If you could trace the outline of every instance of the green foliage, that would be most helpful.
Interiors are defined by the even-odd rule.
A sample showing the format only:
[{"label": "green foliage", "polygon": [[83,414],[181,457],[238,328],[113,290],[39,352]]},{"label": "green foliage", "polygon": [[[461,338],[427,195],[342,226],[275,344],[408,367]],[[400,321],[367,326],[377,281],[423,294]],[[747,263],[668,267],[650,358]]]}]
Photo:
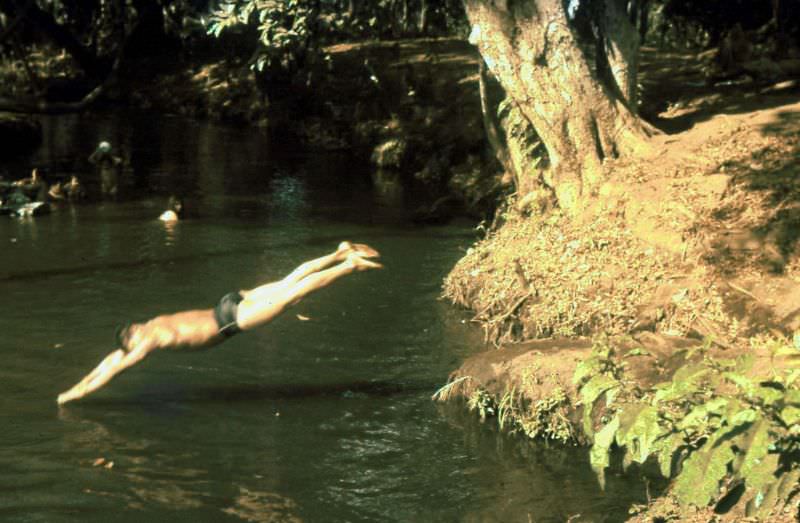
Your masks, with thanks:
[{"label": "green foliage", "polygon": [[[735,456],[734,452],[730,445],[720,444],[720,440],[725,434],[725,429],[721,428],[703,445],[690,454],[683,464],[681,472],[677,477],[673,487],[673,491],[681,503],[699,506],[706,506],[720,494],[720,488],[722,481],[728,470],[728,466],[733,460]],[[653,428],[658,431],[658,426]]]},{"label": "green foliage", "polygon": [[593,434],[593,429],[591,416],[596,402],[603,396],[608,397],[607,393],[616,391],[619,387],[619,384],[613,377],[601,374],[598,374],[589,379],[581,388],[580,393],[581,404],[584,405],[583,416],[583,426],[584,432],[588,435]]},{"label": "green foliage", "polygon": [[[258,70],[289,70],[302,68],[307,57],[318,53],[324,44],[339,41],[349,41],[367,38],[394,36],[411,36],[419,33],[434,34],[451,33],[461,29],[466,19],[460,2],[427,0],[426,2],[383,0],[372,2],[351,2],[350,9],[342,9],[341,2],[330,0],[222,0],[205,23],[207,33],[218,38],[223,32],[244,26],[256,27],[261,48],[253,62],[253,67]],[[428,23],[416,26],[412,21],[430,20],[436,22],[435,27]]]},{"label": "green foliage", "polygon": [[[700,350],[701,362],[688,362],[675,373],[672,379],[645,391],[631,390],[624,381],[624,364],[616,363],[614,350],[601,342],[591,356],[577,368],[574,376],[585,409],[584,421],[593,440],[590,459],[602,485],[613,444],[624,450],[623,464],[657,462],[663,475],[673,479],[671,491],[681,504],[703,507],[720,500],[725,486],[744,484],[745,494],[742,498],[750,515],[765,517],[791,499],[798,491],[797,481],[800,471],[796,463],[800,445],[800,391],[797,387],[796,370],[774,370],[771,376],[760,378],[746,374],[752,368],[752,358],[745,357],[735,360],[714,359],[706,355],[706,349]],[[608,419],[596,433],[593,427],[598,401],[604,394],[607,400],[601,417]],[[785,347],[778,347],[773,354],[785,354]],[[617,401],[612,403],[608,398],[612,390]]]},{"label": "green foliage", "polygon": [[614,348],[603,339],[596,343],[591,356],[585,360],[579,363],[573,376],[573,384],[579,387],[580,405],[584,405],[583,414],[583,429],[586,436],[591,436],[594,432],[593,416],[595,412],[594,408],[600,399],[604,399],[607,406],[612,404],[617,393],[621,390],[623,385],[622,379],[625,363],[617,363]]},{"label": "green foliage", "polygon": [[606,425],[595,435],[593,444],[590,453],[590,458],[593,468],[596,470],[601,487],[605,487],[605,470],[609,464],[609,454],[615,439],[615,435],[619,427],[619,418],[615,416],[610,423]]},{"label": "green foliage", "polygon": [[477,412],[483,422],[490,417],[496,417],[499,429],[512,433],[521,433],[530,438],[542,438],[563,443],[575,443],[575,436],[571,423],[566,414],[569,401],[565,392],[561,387],[555,387],[549,396],[538,400],[529,405],[525,404],[520,395],[513,388],[497,399],[484,389],[478,388],[472,393],[468,401],[468,409]]},{"label": "green foliage", "polygon": [[256,25],[259,36],[259,41],[262,45],[262,51],[254,62],[253,67],[260,71],[266,68],[292,69],[298,60],[303,58],[315,43],[313,27],[319,14],[318,6],[319,2],[296,0],[224,0],[211,16],[207,24],[207,33],[218,38],[222,32],[241,25]]},{"label": "green foliage", "polygon": [[620,409],[618,416],[620,423],[619,428],[616,433],[616,443],[627,448],[633,461],[642,464],[657,448],[656,443],[661,434],[658,423],[658,411],[652,406],[640,403],[633,403]]},{"label": "green foliage", "polygon": [[560,387],[555,387],[547,397],[537,400],[527,409],[521,412],[516,421],[517,428],[529,438],[542,438],[567,444],[576,442],[573,426],[567,415],[570,402],[564,390]]},{"label": "green foliage", "polygon": [[485,390],[477,387],[468,400],[468,408],[472,411],[477,411],[482,421],[486,419],[489,416],[494,416],[496,412],[496,405],[491,395]]}]

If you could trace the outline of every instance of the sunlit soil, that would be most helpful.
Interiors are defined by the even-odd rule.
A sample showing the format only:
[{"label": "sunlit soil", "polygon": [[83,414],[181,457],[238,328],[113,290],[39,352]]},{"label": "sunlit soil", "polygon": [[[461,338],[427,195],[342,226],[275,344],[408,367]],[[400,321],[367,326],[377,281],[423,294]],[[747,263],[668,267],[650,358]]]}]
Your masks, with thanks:
[{"label": "sunlit soil", "polygon": [[[770,290],[780,285],[785,299],[800,295],[797,248],[800,220],[800,191],[795,179],[800,163],[800,105],[797,101],[798,88],[792,83],[764,86],[751,85],[720,93],[718,88],[703,85],[702,70],[684,55],[685,75],[645,65],[645,79],[674,98],[654,121],[670,131],[654,138],[654,156],[606,162],[608,180],[589,201],[585,213],[577,221],[550,210],[543,215],[516,209],[512,201],[500,224],[473,248],[446,279],[444,295],[451,300],[476,312],[475,320],[483,326],[488,341],[498,343],[553,336],[589,336],[601,333],[619,334],[644,329],[672,335],[714,338],[719,345],[731,345],[763,331],[787,335],[796,327],[791,312],[769,298]],[[649,75],[669,75],[684,82],[694,79],[684,98],[680,97],[680,85],[666,85]]]}]

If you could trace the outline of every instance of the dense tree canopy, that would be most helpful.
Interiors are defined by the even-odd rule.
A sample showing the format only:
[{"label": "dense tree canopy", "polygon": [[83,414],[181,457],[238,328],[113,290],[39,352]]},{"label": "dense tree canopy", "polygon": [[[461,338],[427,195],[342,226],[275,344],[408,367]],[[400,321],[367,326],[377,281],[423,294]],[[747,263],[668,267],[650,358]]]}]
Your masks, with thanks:
[{"label": "dense tree canopy", "polygon": [[[574,208],[584,194],[591,194],[603,180],[603,159],[641,151],[651,130],[638,116],[637,81],[639,44],[650,27],[663,32],[671,26],[694,24],[712,44],[737,25],[750,29],[768,27],[787,35],[796,35],[800,0],[755,1],[643,0],[382,0],[370,3],[347,0],[67,0],[0,0],[0,43],[3,51],[20,53],[18,46],[45,41],[66,51],[93,85],[101,85],[122,61],[131,57],[169,58],[168,49],[189,51],[209,43],[208,35],[250,42],[237,48],[242,60],[261,73],[267,83],[285,82],[315,62],[323,45],[356,39],[471,34],[491,73],[498,79],[509,101],[505,106],[540,137],[546,152],[545,172],[517,162],[511,167],[523,192],[544,184],[554,191],[561,206]],[[516,147],[512,135],[507,147]]]},{"label": "dense tree canopy", "polygon": [[[162,53],[165,44],[189,46],[196,45],[202,32],[218,36],[225,30],[251,31],[261,45],[261,51],[253,63],[260,69],[276,63],[290,68],[301,64],[308,51],[327,43],[357,39],[467,34],[469,30],[464,8],[474,2],[458,0],[382,0],[374,2],[358,2],[352,0],[141,0],[0,0],[0,43],[6,52],[13,42],[49,41],[68,52],[89,76],[102,76],[108,72],[120,50],[141,55]],[[655,9],[659,12],[659,31],[672,24],[693,24],[709,35],[712,43],[738,23],[748,30],[771,23],[777,28],[788,33],[796,33],[800,18],[800,0],[775,0],[768,2],[754,0],[714,1],[682,0],[637,0],[625,2],[598,0],[572,0],[561,4],[572,30],[590,38],[604,30],[605,37],[597,43],[609,42],[611,28],[602,26],[606,10],[617,3],[635,25],[647,30],[651,25],[647,15]],[[536,2],[483,2],[501,9],[519,9]]]},{"label": "dense tree canopy", "polygon": [[[639,153],[647,147],[647,136],[654,131],[638,117],[638,48],[649,25],[649,14],[655,4],[649,0],[630,1],[622,0],[533,0],[525,2],[477,0],[464,0],[463,4],[471,27],[471,41],[478,47],[492,74],[498,79],[510,101],[510,107],[542,140],[549,166],[543,172],[519,161],[505,166],[520,171],[513,173],[522,193],[544,184],[554,191],[561,207],[579,209],[582,198],[597,189],[604,179],[603,159]],[[215,34],[236,26],[257,25],[263,50],[256,62],[257,68],[299,67],[316,45],[338,39],[360,36],[402,36],[430,32],[432,13],[438,13],[437,31],[451,31],[462,23],[461,3],[424,1],[383,1],[362,5],[351,2],[323,1],[226,1],[213,17],[208,29]],[[694,24],[714,42],[734,25],[762,26],[772,21],[775,26],[790,27],[775,22],[796,3],[790,1],[765,3],[737,0],[723,9],[720,2],[696,2],[688,0],[667,0],[659,3],[661,31],[670,23]],[[509,135],[508,148],[522,147]]]},{"label": "dense tree canopy", "polygon": [[[141,0],[0,0],[0,43],[7,49],[10,40],[32,41],[46,39],[69,52],[86,72],[101,74],[107,70],[114,54],[132,37],[136,37],[133,51],[139,53],[160,53],[165,35],[184,45],[193,45],[202,31],[219,36],[225,29],[250,27],[263,47],[264,55],[258,64],[262,66],[273,60],[292,62],[285,54],[302,54],[308,49],[327,43],[357,39],[468,34],[468,24],[463,0],[381,0],[374,2],[358,2],[351,0]],[[673,24],[693,24],[709,35],[712,43],[738,23],[748,30],[771,24],[782,31],[795,34],[800,23],[800,0],[773,0],[769,2],[754,0],[635,0],[617,3],[635,25],[651,28],[647,14],[658,10],[660,29]],[[599,31],[606,7],[616,3],[603,0],[571,0],[563,5],[572,29],[585,35]],[[519,9],[531,2],[485,2],[500,8]]]}]

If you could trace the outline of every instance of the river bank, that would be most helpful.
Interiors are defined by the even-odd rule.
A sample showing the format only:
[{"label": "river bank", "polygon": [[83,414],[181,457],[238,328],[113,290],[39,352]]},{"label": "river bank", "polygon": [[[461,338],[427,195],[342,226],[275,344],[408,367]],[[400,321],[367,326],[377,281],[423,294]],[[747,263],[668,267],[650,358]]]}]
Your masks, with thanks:
[{"label": "river bank", "polygon": [[[793,364],[776,358],[776,347],[795,347],[800,305],[800,251],[797,231],[799,194],[794,178],[800,163],[798,84],[792,81],[767,85],[752,83],[713,87],[703,82],[703,60],[689,54],[662,54],[644,50],[643,84],[646,109],[666,133],[655,139],[654,155],[632,162],[608,162],[609,175],[589,210],[575,220],[525,198],[510,201],[496,226],[461,259],[446,280],[444,295],[454,303],[471,310],[494,350],[469,359],[455,372],[440,398],[459,398],[483,417],[488,413],[500,424],[531,436],[581,445],[614,417],[602,406],[603,391],[587,392],[580,368],[591,358],[598,334],[614,350],[606,365],[619,370],[624,389],[644,399],[674,378],[683,383],[686,375],[674,376],[688,353],[704,351],[701,361],[749,361],[754,384],[786,375]],[[634,520],[743,521],[744,501],[735,509],[700,507],[696,514],[683,511],[667,496]],[[769,521],[795,521],[798,515],[797,499],[772,511]],[[525,341],[554,336],[558,341]]]}]

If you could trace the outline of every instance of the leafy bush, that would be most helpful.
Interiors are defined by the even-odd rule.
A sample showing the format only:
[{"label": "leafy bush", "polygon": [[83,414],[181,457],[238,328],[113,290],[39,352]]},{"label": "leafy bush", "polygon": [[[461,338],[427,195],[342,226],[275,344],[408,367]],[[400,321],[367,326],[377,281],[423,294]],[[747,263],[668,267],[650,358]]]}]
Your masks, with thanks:
[{"label": "leafy bush", "polygon": [[498,399],[483,388],[477,387],[468,399],[468,409],[477,412],[483,422],[489,417],[496,418],[499,429],[511,433],[520,433],[531,439],[542,438],[549,441],[555,441],[565,444],[573,444],[578,442],[567,414],[570,406],[569,398],[561,387],[555,387],[549,395],[532,402],[527,401],[513,388],[509,390]]},{"label": "leafy bush", "polygon": [[218,38],[222,32],[241,25],[257,24],[259,40],[263,47],[253,65],[259,71],[269,68],[291,69],[295,61],[307,51],[313,35],[312,28],[319,14],[313,3],[296,0],[254,0],[248,1],[224,0],[214,12],[207,24],[207,33]]},{"label": "leafy bush", "polygon": [[[391,0],[381,0],[373,2],[350,2],[350,9],[342,9],[340,2],[331,0],[221,0],[205,25],[208,34],[218,37],[225,31],[242,26],[257,27],[258,37],[261,46],[253,64],[257,71],[302,66],[307,54],[313,55],[325,44],[343,41],[402,36],[419,36],[418,32],[424,34],[452,34],[463,32],[466,25],[466,17],[460,1],[416,2],[411,0],[401,3]],[[424,20],[430,21],[415,29],[412,20],[420,23]]]},{"label": "leafy bush", "polygon": [[[708,345],[687,351],[686,362],[670,380],[646,390],[638,390],[625,380],[625,359],[643,353],[634,351],[619,357],[611,346],[599,342],[591,356],[576,369],[574,379],[579,388],[584,411],[584,429],[592,440],[591,463],[602,484],[612,448],[616,446],[624,450],[623,464],[656,462],[664,476],[673,479],[669,490],[681,504],[704,507],[737,493],[742,496],[731,501],[744,504],[748,516],[764,517],[785,506],[798,493],[800,442],[800,370],[790,368],[800,357],[800,351],[781,343],[771,347],[773,357],[786,357],[784,368],[773,368],[770,376],[751,378],[754,357],[749,355],[734,359],[715,358],[708,355]],[[601,428],[594,432],[596,418]]]}]

